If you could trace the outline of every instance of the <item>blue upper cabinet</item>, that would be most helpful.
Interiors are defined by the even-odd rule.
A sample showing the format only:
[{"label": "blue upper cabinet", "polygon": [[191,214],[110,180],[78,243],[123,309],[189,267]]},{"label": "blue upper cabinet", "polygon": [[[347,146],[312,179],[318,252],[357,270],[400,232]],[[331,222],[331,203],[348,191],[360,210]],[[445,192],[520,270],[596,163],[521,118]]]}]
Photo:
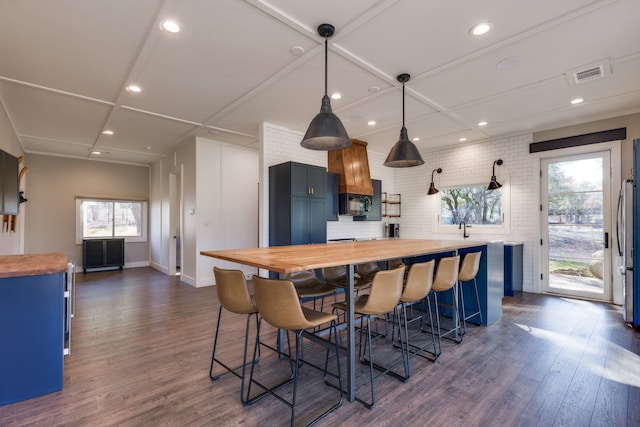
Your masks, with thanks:
[{"label": "blue upper cabinet", "polygon": [[286,162],[269,167],[269,238],[270,246],[292,245],[314,243],[326,243],[327,228],[326,224],[327,218],[326,196],[327,179],[326,168],[293,162]]},{"label": "blue upper cabinet", "polygon": [[339,174],[329,172],[326,174],[327,178],[326,198],[327,216],[326,221],[338,221],[339,212]]}]

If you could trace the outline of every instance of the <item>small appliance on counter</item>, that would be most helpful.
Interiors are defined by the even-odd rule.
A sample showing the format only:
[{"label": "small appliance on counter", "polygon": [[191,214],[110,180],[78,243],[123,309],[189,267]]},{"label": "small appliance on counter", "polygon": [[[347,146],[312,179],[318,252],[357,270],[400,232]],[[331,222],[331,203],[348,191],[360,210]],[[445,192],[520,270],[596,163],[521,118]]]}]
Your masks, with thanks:
[{"label": "small appliance on counter", "polygon": [[386,237],[394,237],[398,238],[399,236],[399,224],[388,223],[385,223],[384,228],[385,226],[384,235]]}]

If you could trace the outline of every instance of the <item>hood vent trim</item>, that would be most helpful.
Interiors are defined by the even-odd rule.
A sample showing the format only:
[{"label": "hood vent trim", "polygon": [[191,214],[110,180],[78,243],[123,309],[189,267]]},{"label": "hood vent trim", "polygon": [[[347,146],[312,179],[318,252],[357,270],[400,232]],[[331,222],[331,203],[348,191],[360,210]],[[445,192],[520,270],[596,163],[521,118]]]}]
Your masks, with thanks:
[{"label": "hood vent trim", "polygon": [[349,147],[328,152],[328,172],[338,173],[339,177],[339,194],[345,194],[366,195],[373,196],[373,189],[370,174],[367,151],[367,143],[363,141],[352,139],[353,144]]}]

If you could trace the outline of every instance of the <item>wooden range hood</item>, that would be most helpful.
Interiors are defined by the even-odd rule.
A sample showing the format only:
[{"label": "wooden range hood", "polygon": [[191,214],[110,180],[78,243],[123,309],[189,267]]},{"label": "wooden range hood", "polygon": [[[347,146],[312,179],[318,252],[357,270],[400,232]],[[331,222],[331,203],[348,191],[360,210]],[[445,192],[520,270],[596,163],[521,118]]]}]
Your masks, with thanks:
[{"label": "wooden range hood", "polygon": [[373,195],[373,189],[371,181],[369,167],[367,151],[367,142],[352,139],[352,146],[338,150],[328,151],[328,171],[339,174],[339,193],[342,194],[346,193],[360,195]]}]

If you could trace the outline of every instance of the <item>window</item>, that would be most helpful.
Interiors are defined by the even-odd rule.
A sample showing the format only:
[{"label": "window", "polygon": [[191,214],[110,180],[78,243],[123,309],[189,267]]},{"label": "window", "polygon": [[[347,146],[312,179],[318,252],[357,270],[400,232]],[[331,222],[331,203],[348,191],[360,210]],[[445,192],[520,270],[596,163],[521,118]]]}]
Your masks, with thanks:
[{"label": "window", "polygon": [[445,189],[441,190],[441,207],[440,212],[441,224],[445,225],[452,224],[458,224],[463,221],[467,224],[482,225],[502,225],[503,219],[502,194],[502,190],[487,190],[486,185],[480,186],[470,186]]},{"label": "window", "polygon": [[106,200],[94,199],[86,199],[78,198],[76,202],[76,211],[77,224],[76,243],[81,243],[82,239],[124,237],[127,242],[137,242],[146,241],[146,227],[147,201]]},{"label": "window", "polygon": [[487,183],[482,181],[471,184],[467,183],[453,183],[449,185],[442,185],[436,196],[432,196],[433,210],[438,213],[434,218],[433,232],[456,235],[460,233],[459,226],[462,221],[473,227],[470,232],[472,236],[478,237],[483,236],[495,238],[499,235],[510,234],[511,230],[510,221],[510,183],[509,176],[500,176],[500,181],[503,185],[500,189],[492,190],[487,190]]}]

